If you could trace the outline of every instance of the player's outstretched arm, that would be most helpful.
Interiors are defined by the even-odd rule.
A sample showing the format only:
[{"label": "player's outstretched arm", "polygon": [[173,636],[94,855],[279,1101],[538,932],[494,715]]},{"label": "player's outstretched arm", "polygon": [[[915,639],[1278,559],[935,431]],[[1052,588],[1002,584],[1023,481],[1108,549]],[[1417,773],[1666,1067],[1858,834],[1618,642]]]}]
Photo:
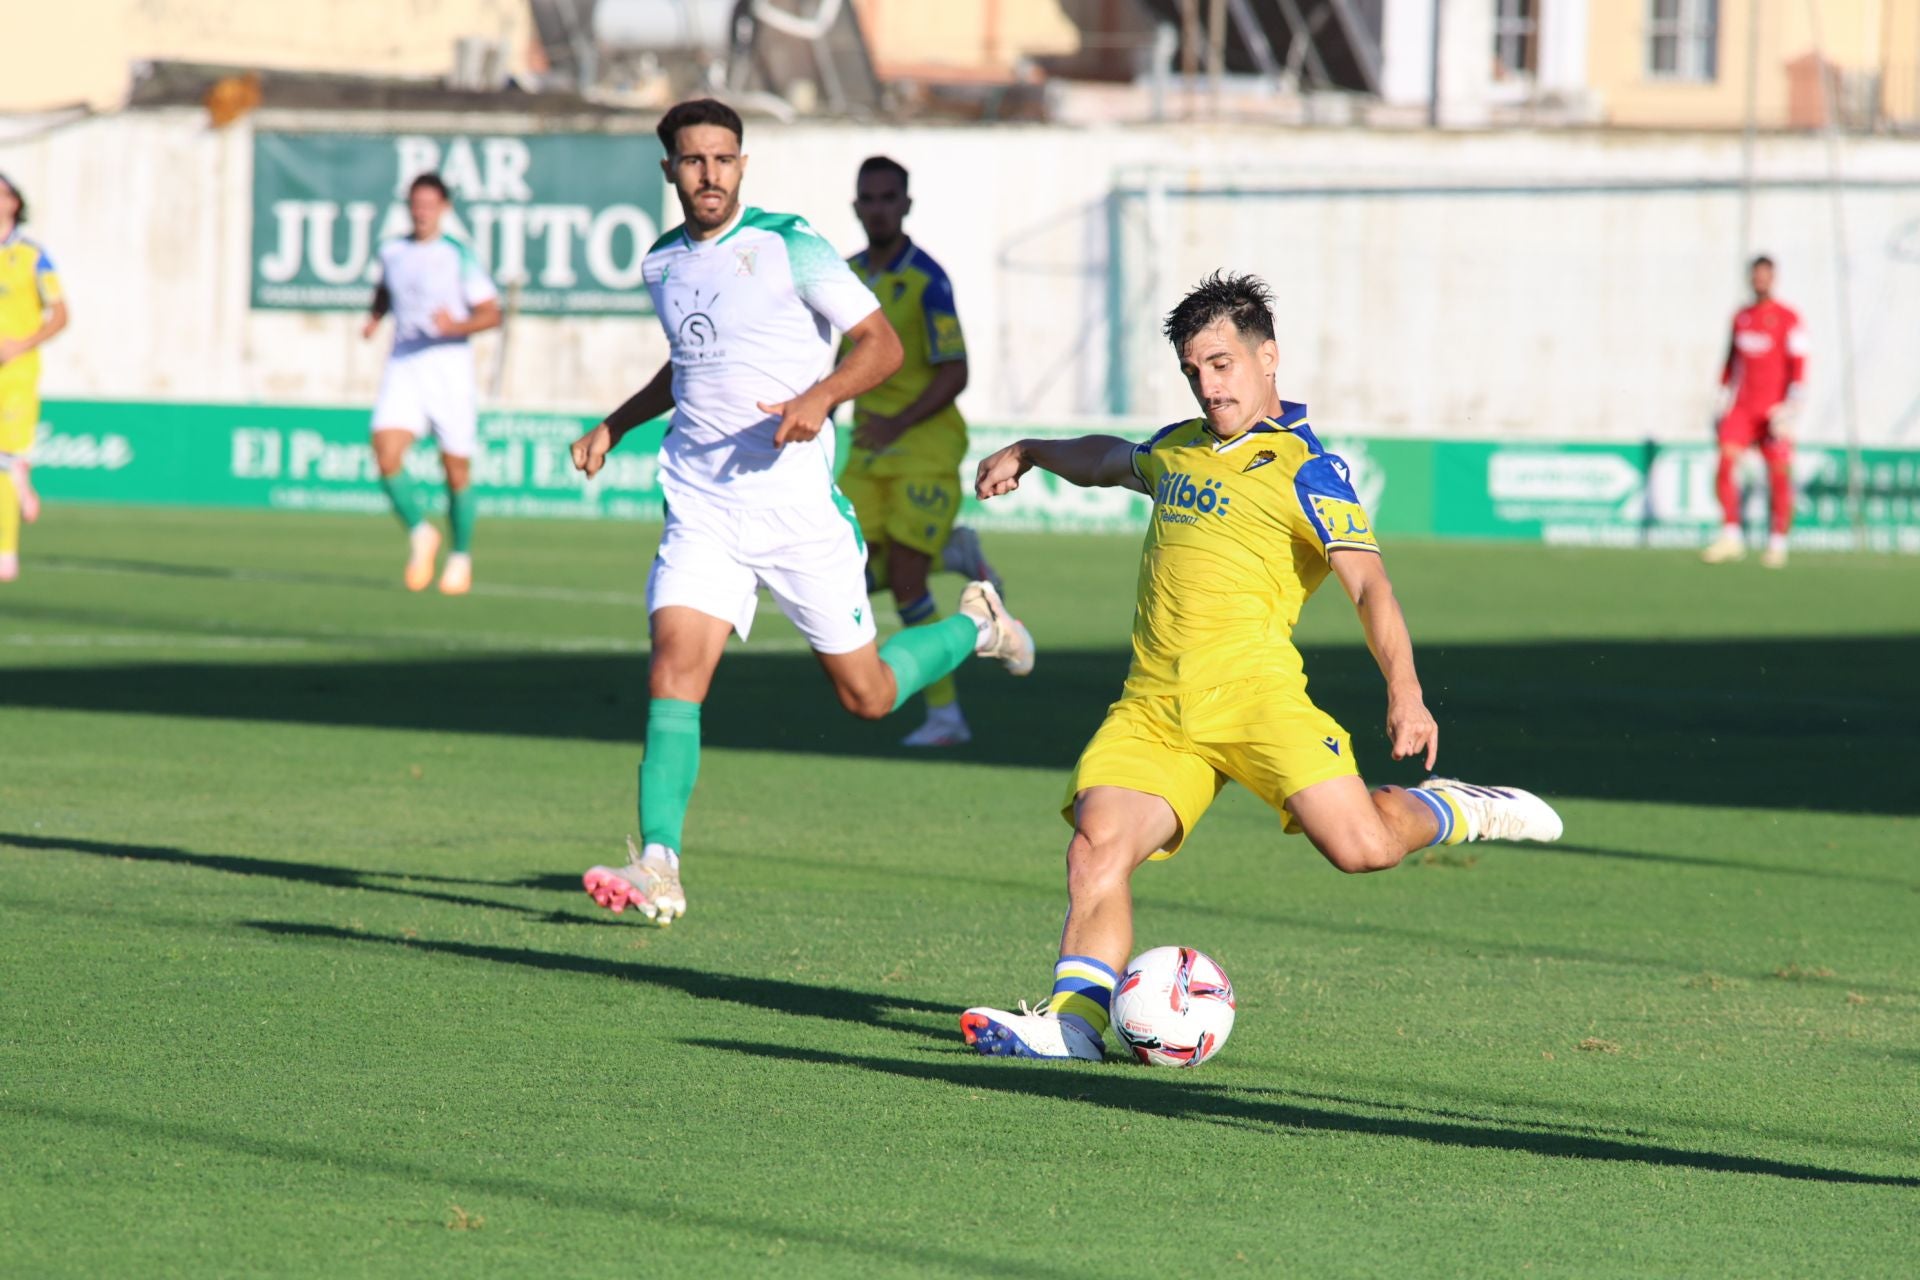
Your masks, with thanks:
[{"label": "player's outstretched arm", "polygon": [[571,446],[573,465],[591,480],[604,465],[606,456],[631,429],[659,417],[671,410],[675,402],[672,384],[672,366],[668,361],[649,382]]},{"label": "player's outstretched arm", "polygon": [[812,440],[817,436],[837,405],[854,399],[878,386],[899,369],[904,355],[901,341],[881,310],[876,308],[844,334],[852,347],[829,375],[797,396],[782,402],[757,404],[762,412],[780,417],[774,440],[776,446]]},{"label": "player's outstretched arm", "polygon": [[1438,725],[1424,703],[1424,696],[1416,673],[1410,635],[1380,555],[1368,550],[1333,550],[1329,563],[1356,607],[1366,639],[1388,687],[1387,731],[1394,760],[1425,754],[1425,767],[1432,770],[1438,755]]},{"label": "player's outstretched arm", "polygon": [[1025,439],[1008,446],[983,459],[976,472],[976,495],[984,500],[1016,491],[1021,477],[1036,466],[1081,487],[1127,487],[1143,493],[1148,490],[1132,466],[1133,442],[1119,437],[1092,435],[1068,439]]}]

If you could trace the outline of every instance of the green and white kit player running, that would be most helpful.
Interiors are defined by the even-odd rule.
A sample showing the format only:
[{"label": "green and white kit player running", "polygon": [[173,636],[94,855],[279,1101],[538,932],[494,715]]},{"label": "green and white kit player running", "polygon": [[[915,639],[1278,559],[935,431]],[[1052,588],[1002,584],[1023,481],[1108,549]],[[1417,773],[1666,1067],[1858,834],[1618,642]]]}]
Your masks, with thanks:
[{"label": "green and white kit player running", "polygon": [[[704,98],[675,105],[657,126],[685,222],[656,243],[644,258],[643,276],[670,345],[670,358],[649,383],[571,447],[574,465],[591,478],[627,431],[672,409],[671,427],[659,455],[667,518],[647,589],[652,647],[645,754],[639,770],[641,849],[630,839],[625,867],[595,866],[583,876],[595,902],[619,913],[630,905],[664,924],[687,910],[679,873],[684,818],[698,770],[701,707],[730,632],[747,639],[762,585],[808,642],[846,710],[861,718],[880,718],[975,654],[1000,660],[1017,676],[1034,666],[1033,642],[986,581],[968,583],[955,617],[899,633],[880,646],[865,585],[866,553],[851,507],[835,488],[831,410],[884,382],[902,363],[902,345],[872,293],[803,218],[740,207],[739,191],[746,167],[740,117],[723,103]],[[847,355],[835,368],[835,329],[849,340]]]}]

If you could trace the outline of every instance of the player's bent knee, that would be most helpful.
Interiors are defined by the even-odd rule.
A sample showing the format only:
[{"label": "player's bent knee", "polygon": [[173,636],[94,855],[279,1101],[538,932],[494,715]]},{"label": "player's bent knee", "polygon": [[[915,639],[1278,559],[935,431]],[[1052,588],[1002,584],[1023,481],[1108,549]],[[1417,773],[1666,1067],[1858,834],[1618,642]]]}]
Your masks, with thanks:
[{"label": "player's bent knee", "polygon": [[893,708],[893,699],[889,692],[876,688],[858,688],[840,683],[835,689],[843,708],[858,718],[869,720],[877,720],[889,715]]},{"label": "player's bent knee", "polygon": [[1097,896],[1124,887],[1130,877],[1135,861],[1126,845],[1117,835],[1107,836],[1091,834],[1084,829],[1077,829],[1067,849],[1068,886],[1071,897]]},{"label": "player's bent knee", "polygon": [[1404,859],[1406,851],[1391,841],[1351,838],[1320,845],[1321,852],[1335,868],[1346,874],[1364,874],[1389,869],[1397,865]]}]

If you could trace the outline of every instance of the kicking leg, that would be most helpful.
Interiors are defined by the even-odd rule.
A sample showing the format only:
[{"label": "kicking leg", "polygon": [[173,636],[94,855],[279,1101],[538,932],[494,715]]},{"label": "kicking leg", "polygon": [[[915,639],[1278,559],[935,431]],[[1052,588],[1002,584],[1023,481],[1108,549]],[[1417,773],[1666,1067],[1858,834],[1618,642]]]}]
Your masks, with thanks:
[{"label": "kicking leg", "polygon": [[598,904],[619,913],[631,904],[647,917],[665,924],[686,912],[686,899],[678,874],[685,816],[699,769],[700,711],[733,624],[685,606],[667,606],[651,614],[653,652],[649,674],[650,698],[644,757],[639,770],[639,814],[642,848],[628,840],[629,858],[626,868],[594,867],[584,875],[585,888]]},{"label": "kicking leg", "polygon": [[1539,797],[1516,788],[1477,786],[1435,777],[1416,788],[1384,787],[1369,793],[1361,779],[1347,775],[1314,784],[1287,798],[1286,807],[1303,833],[1332,864],[1346,873],[1362,873],[1395,867],[1409,852],[1431,845],[1490,839],[1557,841],[1564,829],[1556,812]]},{"label": "kicking leg", "polygon": [[1155,851],[1179,844],[1181,825],[1169,801],[1158,795],[1116,786],[1095,786],[1080,792],[1075,801],[1075,831],[1067,851],[1069,906],[1050,997],[1045,1009],[1014,1012],[982,1007],[967,1010],[960,1020],[966,1042],[988,1056],[1101,1059],[1113,988],[1130,955],[1133,939],[1130,877]]},{"label": "kicking leg", "polygon": [[[933,559],[923,552],[895,541],[888,545],[888,580],[892,584],[901,622],[908,628],[939,624],[941,619],[928,584]],[[922,726],[902,740],[908,747],[931,747],[960,745],[970,741],[971,734],[959,707],[954,675],[949,673],[932,681],[923,689],[928,715]]]},{"label": "kicking leg", "polygon": [[439,590],[446,595],[463,595],[471,589],[472,573],[470,551],[475,517],[475,500],[471,490],[471,458],[443,452],[442,459],[448,485],[450,550],[440,579]]},{"label": "kicking leg", "polygon": [[409,535],[410,553],[405,573],[405,583],[410,591],[423,591],[432,580],[440,539],[438,531],[426,521],[417,491],[404,469],[405,457],[416,437],[406,428],[376,427],[371,438],[381,484],[397,517]]}]

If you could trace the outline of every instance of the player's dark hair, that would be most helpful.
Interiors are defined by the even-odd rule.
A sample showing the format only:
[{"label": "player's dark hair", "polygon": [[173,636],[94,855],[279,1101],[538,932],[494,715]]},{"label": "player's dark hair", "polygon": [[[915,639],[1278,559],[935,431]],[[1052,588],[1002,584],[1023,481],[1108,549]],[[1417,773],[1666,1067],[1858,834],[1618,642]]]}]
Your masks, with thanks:
[{"label": "player's dark hair", "polygon": [[1241,337],[1254,343],[1275,339],[1271,289],[1258,277],[1251,274],[1233,274],[1217,271],[1204,279],[1188,293],[1166,318],[1163,331],[1177,353],[1183,353],[1194,336],[1223,318],[1230,320]]},{"label": "player's dark hair", "polygon": [[905,194],[909,189],[909,174],[905,166],[889,157],[881,155],[867,157],[860,165],[857,177],[864,178],[871,174],[892,174],[898,177],[901,190]]},{"label": "player's dark hair", "polygon": [[415,177],[409,185],[409,196],[421,189],[430,189],[438,193],[443,200],[451,203],[451,194],[447,185],[437,172],[426,172]]},{"label": "player's dark hair", "polygon": [[24,194],[14,181],[4,173],[0,173],[0,185],[4,185],[14,196],[18,206],[14,220],[17,225],[24,225],[28,220],[27,200]]},{"label": "player's dark hair", "polygon": [[1775,268],[1775,263],[1771,257],[1763,254],[1754,258],[1750,264],[1749,269],[1757,268],[1763,265],[1770,268]]},{"label": "player's dark hair", "polygon": [[735,110],[720,101],[710,98],[702,98],[682,102],[669,109],[659,122],[656,132],[667,155],[671,157],[677,153],[677,136],[680,129],[702,125],[715,125],[729,129],[742,142],[744,138],[744,130],[741,118]]}]

